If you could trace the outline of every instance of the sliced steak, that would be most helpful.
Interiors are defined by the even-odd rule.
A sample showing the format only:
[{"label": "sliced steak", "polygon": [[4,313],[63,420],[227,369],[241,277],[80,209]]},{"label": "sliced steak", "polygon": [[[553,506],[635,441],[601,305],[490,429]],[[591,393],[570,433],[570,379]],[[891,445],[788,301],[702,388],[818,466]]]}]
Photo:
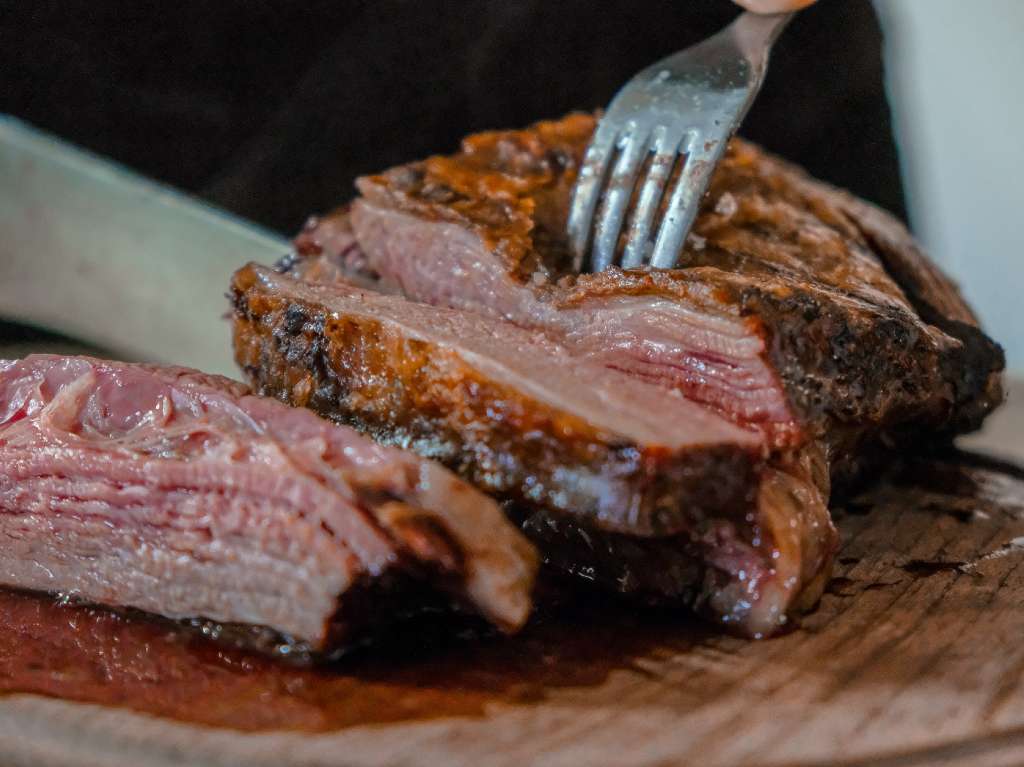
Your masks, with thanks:
[{"label": "sliced steak", "polygon": [[[735,523],[742,511],[715,510],[728,525],[653,528],[642,524],[595,528],[592,514],[575,514],[577,500],[559,507],[544,497],[520,498],[515,512],[550,564],[641,598],[673,596],[756,633],[778,626],[781,611],[814,601],[828,572],[836,538],[826,510],[830,492],[900,446],[934,441],[977,426],[1001,400],[1002,351],[983,333],[953,284],[927,261],[903,226],[876,208],[818,182],[739,139],[731,143],[675,270],[611,270],[595,275],[574,275],[564,233],[573,184],[595,120],[586,114],[521,129],[467,137],[459,153],[408,164],[358,181],[361,196],[332,215],[313,221],[297,241],[297,254],[279,269],[301,280],[328,284],[347,281],[461,314],[448,314],[455,337],[488,321],[496,338],[513,337],[513,327],[540,333],[603,391],[601,367],[678,397],[674,407],[651,394],[643,409],[648,417],[667,419],[670,409],[689,419],[693,402],[758,435],[767,458],[751,488],[750,527]],[[374,372],[346,364],[343,351],[371,341],[362,329],[349,338],[304,320],[301,342],[286,339],[286,304],[296,296],[293,286],[250,278],[235,284],[237,353],[249,376],[267,390],[393,440],[408,422],[423,423],[420,436],[406,444],[428,455],[447,433],[424,403],[410,398],[367,417],[365,404],[348,393],[374,385]],[[463,475],[491,491],[492,457],[512,451],[500,420],[476,419],[473,439],[485,447],[440,457]],[[253,311],[238,299],[248,290],[285,308]],[[495,342],[487,353],[504,362],[506,344]],[[548,387],[573,392],[576,385],[554,377]],[[718,493],[718,476],[709,470],[704,490]],[[294,388],[305,374],[315,394]],[[798,584],[782,592],[772,592],[781,583]]]},{"label": "sliced steak", "polygon": [[597,527],[646,535],[674,534],[713,514],[744,514],[764,453],[761,438],[670,392],[582,358],[538,332],[450,310],[440,310],[394,297],[367,292],[343,283],[320,285],[300,282],[252,264],[235,274],[232,290],[236,307],[235,344],[237,360],[259,389],[340,420],[349,420],[379,438],[378,428],[388,429],[388,440],[462,468],[475,484],[506,499],[535,502],[582,518]]},{"label": "sliced steak", "polygon": [[920,253],[903,227],[880,211],[806,177],[803,173],[741,141],[733,142],[716,176],[677,270],[632,270],[573,276],[563,234],[572,184],[594,120],[577,115],[521,131],[483,133],[466,139],[461,152],[405,166],[359,181],[362,196],[351,207],[351,224],[367,268],[379,276],[381,285],[419,301],[498,316],[524,326],[551,328],[603,363],[676,387],[689,398],[711,405],[741,422],[760,425],[779,447],[825,437],[840,458],[858,438],[890,431],[973,427],[1000,401],[1001,350],[977,330],[975,319],[954,288]]},{"label": "sliced steak", "polygon": [[[448,593],[508,631],[520,627],[529,612],[536,553],[493,502],[434,463],[396,449],[380,446],[354,431],[269,399],[252,396],[244,385],[189,370],[107,362],[82,357],[34,356],[0,365],[0,585],[65,594],[93,602],[137,608],[167,616],[266,626],[290,639],[322,651],[364,621],[380,619],[381,603],[365,604],[366,596],[406,587]],[[345,609],[349,602],[364,604],[360,612]]]},{"label": "sliced steak", "polygon": [[[767,450],[762,437],[680,397],[678,393],[610,368],[541,334],[482,316],[431,307],[337,283],[322,286],[294,279],[251,265],[236,273],[233,283],[235,357],[259,390],[361,429],[382,442],[403,446],[447,464],[482,488],[509,502],[532,536],[543,543],[549,560],[564,569],[584,571],[619,590],[653,601],[677,601],[702,608],[755,634],[773,630],[802,592],[816,581],[831,557],[836,539],[823,501],[794,515],[762,462]],[[637,567],[601,552],[661,550],[660,559],[676,563],[655,578],[645,578]],[[801,486],[821,497],[815,478],[807,474]],[[588,551],[580,548],[580,541],[595,543]]]}]

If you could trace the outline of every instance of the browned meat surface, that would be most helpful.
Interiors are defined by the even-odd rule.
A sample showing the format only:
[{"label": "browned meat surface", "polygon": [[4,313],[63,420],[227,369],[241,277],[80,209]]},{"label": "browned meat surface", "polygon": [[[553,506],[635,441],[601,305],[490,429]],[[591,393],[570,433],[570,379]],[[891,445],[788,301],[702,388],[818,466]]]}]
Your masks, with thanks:
[{"label": "browned meat surface", "polygon": [[1001,351],[974,328],[973,316],[949,282],[922,257],[898,221],[737,140],[716,175],[678,269],[653,273],[639,270],[573,277],[562,234],[576,169],[594,122],[590,116],[578,115],[524,130],[487,133],[467,138],[460,153],[404,166],[360,181],[363,196],[352,205],[352,227],[368,267],[380,275],[383,285],[399,289],[414,300],[500,316],[523,326],[555,328],[603,362],[678,387],[689,397],[725,411],[741,422],[760,424],[785,445],[811,438],[848,439],[910,423],[942,428],[953,420],[974,426],[1000,399]]},{"label": "browned meat surface", "polygon": [[[669,530],[622,526],[597,538],[587,513],[576,518],[544,497],[518,499],[517,514],[550,563],[629,593],[678,597],[756,634],[778,624],[782,613],[817,597],[836,543],[825,505],[832,489],[896,447],[941,438],[976,426],[1001,401],[1002,350],[982,333],[953,284],[927,261],[904,228],[883,212],[827,186],[738,139],[717,172],[677,270],[611,270],[597,275],[573,275],[563,233],[572,185],[594,122],[592,116],[575,115],[522,130],[484,133],[466,139],[459,153],[402,166],[359,181],[360,197],[334,214],[310,223],[281,271],[308,282],[352,282],[424,304],[455,309],[463,326],[498,321],[500,338],[515,327],[541,333],[592,380],[601,381],[600,367],[677,396],[679,414],[690,419],[688,402],[701,405],[757,436],[766,459],[750,486],[749,525],[692,525]],[[307,323],[303,342],[285,339],[286,307],[247,314],[244,302],[235,314],[238,357],[258,386],[343,420],[363,417],[348,394],[374,382],[373,374],[339,364],[340,352],[314,372],[306,349],[359,348],[363,331],[348,340]],[[485,488],[494,456],[506,456],[509,442],[490,418],[475,421],[474,439],[487,444],[486,462],[474,450],[443,461]],[[397,433],[423,409],[420,402],[406,400],[359,425],[377,435]],[[249,278],[235,284],[236,306],[245,290],[293,301],[293,286]],[[303,368],[316,380],[332,379],[322,398],[302,396],[293,386]],[[641,411],[665,418],[669,409],[651,400]],[[505,346],[497,341],[489,353],[504,361]],[[717,493],[717,482],[710,473],[703,491]],[[764,587],[788,582],[785,594]]]},{"label": "browned meat surface", "polygon": [[188,370],[113,363],[81,357],[34,356],[0,365],[0,585],[56,593],[108,605],[129,606],[166,616],[265,626],[290,640],[320,651],[349,637],[351,629],[387,618],[386,596],[399,589],[447,594],[509,631],[520,626],[528,615],[536,552],[506,520],[495,503],[428,460],[376,444],[356,432],[269,399],[252,396],[242,384]]},{"label": "browned meat surface", "polygon": [[233,286],[236,307],[235,346],[239,363],[261,390],[356,425],[376,436],[387,428],[387,440],[459,467],[481,488],[519,502],[529,502],[577,516],[600,528],[651,535],[673,534],[717,513],[741,513],[751,500],[749,488],[763,461],[761,440],[754,434],[665,390],[584,359],[576,360],[567,348],[540,334],[477,316],[415,304],[398,297],[368,293],[342,283],[326,286],[299,282],[262,267],[249,266],[236,274]]},{"label": "browned meat surface", "polygon": [[[743,429],[667,389],[607,367],[542,334],[478,315],[431,307],[337,283],[322,285],[294,280],[262,267],[248,266],[234,275],[236,358],[259,390],[361,429],[383,442],[401,446],[454,467],[479,487],[511,503],[531,537],[542,542],[551,562],[650,601],[676,601],[702,608],[755,634],[773,630],[802,592],[815,586],[836,542],[817,481],[810,473],[765,471],[765,441],[756,431]],[[788,503],[792,491],[808,500],[795,514]]]}]

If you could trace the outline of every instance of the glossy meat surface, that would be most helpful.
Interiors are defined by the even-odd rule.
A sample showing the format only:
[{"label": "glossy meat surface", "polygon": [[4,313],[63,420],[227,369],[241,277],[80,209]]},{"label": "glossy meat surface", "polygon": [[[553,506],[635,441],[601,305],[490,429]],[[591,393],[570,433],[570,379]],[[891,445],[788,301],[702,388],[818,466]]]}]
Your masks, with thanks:
[{"label": "glossy meat surface", "polygon": [[328,286],[299,282],[257,265],[238,271],[233,282],[236,359],[259,389],[297,405],[310,405],[322,414],[359,425],[378,438],[386,428],[387,440],[464,468],[477,486],[517,502],[540,504],[582,518],[597,528],[646,535],[672,534],[692,527],[695,521],[726,510],[740,517],[751,499],[748,490],[763,461],[764,447],[759,437],[674,394],[574,355],[546,336],[475,315],[434,308],[336,283]]},{"label": "glossy meat surface", "polygon": [[[829,571],[837,540],[826,506],[833,487],[845,485],[901,448],[948,439],[954,433],[975,428],[1001,400],[1002,351],[982,331],[954,285],[928,261],[899,221],[740,140],[733,141],[716,175],[676,270],[612,270],[594,275],[572,275],[564,232],[571,191],[594,121],[590,115],[573,115],[520,130],[490,132],[467,137],[458,153],[414,162],[359,180],[360,196],[334,213],[311,223],[296,242],[298,252],[279,269],[300,280],[330,284],[346,282],[461,313],[466,326],[484,318],[544,334],[580,364],[602,367],[702,406],[758,436],[767,459],[750,481],[744,525],[737,510],[688,531],[596,530],[587,519],[567,516],[540,497],[517,513],[550,564],[640,599],[676,598],[753,634],[770,632],[784,621],[786,612],[814,602]],[[279,320],[264,320],[260,333],[274,336],[278,355],[256,356],[250,342],[239,346],[249,376],[261,384],[282,374],[277,357],[300,369],[315,367],[284,341]],[[315,368],[317,375],[339,375],[340,389],[321,388],[323,399],[297,397],[284,378],[281,397],[322,410],[357,412],[350,397],[336,395],[376,379],[332,362]],[[389,434],[409,422],[421,423],[426,434],[441,433],[420,402],[406,401],[361,428]],[[488,464],[471,451],[449,465],[487,490]],[[481,421],[474,437],[503,456],[500,427]],[[667,409],[653,400],[641,412],[661,417]],[[710,473],[703,488],[710,493],[718,484]],[[333,343],[315,326],[320,345]],[[359,346],[339,338],[337,346]]]},{"label": "glossy meat surface", "polygon": [[734,141],[717,173],[677,270],[632,270],[573,276],[563,236],[572,184],[594,121],[587,114],[516,130],[471,135],[456,155],[430,158],[360,180],[361,196],[351,206],[352,229],[368,265],[386,289],[398,289],[414,300],[499,316],[524,326],[552,328],[604,363],[676,387],[687,396],[761,428],[781,447],[823,437],[845,449],[857,440],[916,421],[937,430],[972,428],[1001,400],[1002,351],[978,330],[973,315],[948,279],[929,263],[900,224],[879,210],[827,186],[740,140]]},{"label": "glossy meat surface", "polygon": [[586,577],[616,591],[647,602],[685,604],[750,634],[771,634],[802,599],[815,600],[837,542],[825,505],[828,475],[798,467],[787,473],[763,466],[767,447],[757,431],[741,429],[665,388],[606,367],[540,334],[474,314],[434,308],[338,283],[323,285],[302,282],[250,265],[236,273],[232,286],[236,359],[259,391],[356,427],[378,439],[442,461],[481,488],[505,500],[554,569]]}]

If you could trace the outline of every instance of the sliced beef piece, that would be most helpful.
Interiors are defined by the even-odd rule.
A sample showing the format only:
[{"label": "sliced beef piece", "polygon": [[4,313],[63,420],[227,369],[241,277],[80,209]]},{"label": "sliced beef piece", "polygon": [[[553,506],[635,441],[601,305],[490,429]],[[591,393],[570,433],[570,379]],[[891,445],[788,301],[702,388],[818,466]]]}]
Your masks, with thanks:
[{"label": "sliced beef piece", "polygon": [[[549,562],[644,599],[672,594],[750,627],[776,624],[762,616],[813,601],[828,570],[836,539],[825,509],[831,490],[898,448],[976,428],[1001,399],[1002,351],[981,330],[953,284],[927,261],[904,228],[890,216],[737,139],[730,144],[676,270],[610,270],[600,274],[574,275],[564,234],[571,190],[595,121],[590,115],[574,115],[521,130],[484,133],[466,138],[459,153],[408,164],[359,181],[360,198],[308,227],[298,242],[300,252],[281,269],[302,280],[327,283],[357,279],[364,287],[463,313],[461,324],[499,320],[542,333],[566,349],[575,366],[604,367],[711,409],[760,437],[769,457],[756,482],[755,529],[710,527],[683,536],[623,528],[596,536],[591,520],[532,506],[517,511]],[[358,413],[351,401],[326,388],[322,399],[297,397],[287,379],[270,386],[284,397],[322,410]],[[250,376],[262,385],[281,376],[281,367],[243,343],[240,354]],[[313,337],[290,353],[279,345],[273,354],[286,356],[294,374],[311,363],[302,348],[330,344],[315,327]],[[449,465],[480,483],[481,465],[472,452]],[[381,419],[390,424],[415,418],[420,405],[412,403]],[[763,596],[787,577],[800,585],[783,596]],[[362,376],[348,368],[338,378],[358,390]],[[497,429],[483,424],[477,437],[490,447]],[[647,404],[646,412],[662,416],[666,408]],[[762,555],[778,552],[775,566]]]},{"label": "sliced beef piece", "polygon": [[689,528],[698,520],[724,512],[743,516],[765,451],[757,433],[742,428],[672,393],[575,355],[545,335],[475,315],[443,310],[341,284],[319,285],[297,281],[252,264],[235,274],[234,283],[236,359],[258,388],[337,419],[348,419],[377,437],[377,426],[389,429],[388,440],[462,468],[476,485],[506,498],[536,503],[581,517],[604,529],[661,536]]},{"label": "sliced beef piece", "polygon": [[[476,314],[435,308],[341,284],[321,285],[300,281],[253,265],[236,273],[232,286],[236,359],[259,390],[361,429],[382,442],[403,446],[447,464],[482,488],[507,501],[553,565],[650,601],[674,601],[697,607],[752,634],[774,631],[801,597],[812,600],[834,552],[835,536],[826,508],[827,475],[786,475],[801,488],[780,490],[779,472],[762,466],[767,448],[759,432],[740,428],[669,390],[610,368],[544,335]],[[807,501],[795,513],[791,507],[795,496]]]},{"label": "sliced beef piece", "polygon": [[200,617],[220,622],[261,625],[320,651],[347,637],[362,623],[380,620],[383,603],[365,604],[368,594],[383,596],[397,587],[444,592],[509,631],[521,626],[529,611],[536,556],[533,547],[508,523],[495,503],[434,463],[396,449],[380,446],[354,431],[267,398],[252,396],[244,385],[189,370],[107,362],[81,357],[34,356],[0,365],[0,585],[65,594],[91,602],[137,608],[174,618]]},{"label": "sliced beef piece", "polygon": [[[566,337],[566,341],[606,366],[672,385],[691,398],[735,416],[739,422],[757,425],[783,445],[799,432],[782,383],[765,359],[766,341],[734,308],[720,299],[719,291],[703,283],[672,281],[671,287],[680,287],[676,295],[658,295],[613,285],[605,278],[585,294],[545,284],[546,276],[520,284],[506,272],[492,269],[498,262],[482,260],[478,241],[463,228],[450,222],[438,221],[425,224],[418,216],[358,201],[352,218],[365,242],[366,251],[385,289],[401,292],[414,300],[485,314],[527,327],[548,329]],[[449,270],[454,277],[447,283],[432,275],[432,269]],[[557,303],[545,296],[555,290],[562,300]]]},{"label": "sliced beef piece", "polygon": [[467,138],[458,154],[418,162],[360,180],[361,197],[351,205],[351,224],[363,259],[385,289],[398,290],[417,301],[469,310],[555,331],[602,363],[666,384],[745,423],[758,424],[778,447],[824,438],[837,444],[832,453],[841,458],[859,438],[891,431],[974,427],[1000,400],[1001,350],[983,335],[954,287],[923,257],[901,225],[878,210],[806,177],[802,172],[741,141],[734,141],[717,173],[677,270],[615,270],[596,275],[573,276],[563,234],[572,185],[593,125],[591,116],[576,115],[523,130],[486,133]]}]

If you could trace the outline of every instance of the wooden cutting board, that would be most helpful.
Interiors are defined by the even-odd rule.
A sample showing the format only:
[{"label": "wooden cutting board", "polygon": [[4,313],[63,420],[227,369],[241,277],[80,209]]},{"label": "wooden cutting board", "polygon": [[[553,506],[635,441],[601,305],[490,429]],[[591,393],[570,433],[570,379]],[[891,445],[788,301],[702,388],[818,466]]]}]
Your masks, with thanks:
[{"label": "wooden cutting board", "polygon": [[[1017,384],[1007,405],[984,435],[967,440],[971,450],[1003,455],[1006,462],[964,452],[918,462],[835,513],[844,541],[836,572],[820,607],[785,636],[761,643],[721,637],[679,616],[641,614],[608,605],[581,610],[570,619],[541,621],[520,637],[438,645],[405,636],[403,650],[355,657],[326,672],[292,669],[194,640],[184,643],[150,623],[16,595],[0,601],[0,686],[41,692],[0,697],[0,764],[33,765],[686,765],[1011,765],[1024,762],[1024,468],[1024,406],[1024,385]],[[80,702],[59,699],[73,689]]]}]

